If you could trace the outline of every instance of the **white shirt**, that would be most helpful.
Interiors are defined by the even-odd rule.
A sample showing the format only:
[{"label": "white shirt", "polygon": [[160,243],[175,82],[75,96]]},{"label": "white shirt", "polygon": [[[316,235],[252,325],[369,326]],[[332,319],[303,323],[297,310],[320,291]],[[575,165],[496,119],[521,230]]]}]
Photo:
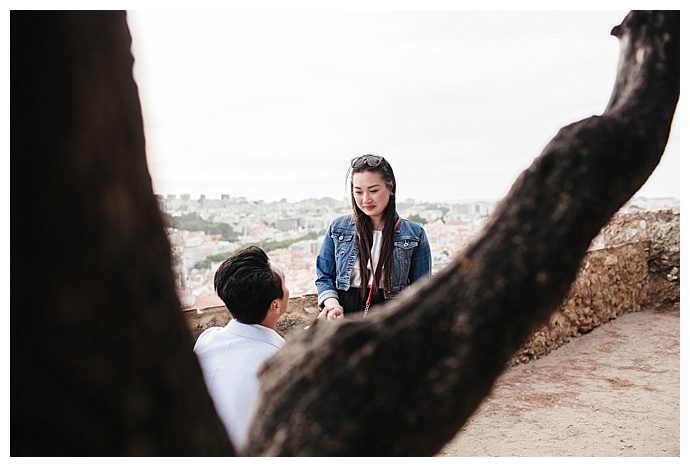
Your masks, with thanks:
[{"label": "white shirt", "polygon": [[[370,260],[367,265],[367,269],[369,270],[369,280],[368,287],[372,287],[373,281],[372,262],[373,264],[374,272],[380,257],[382,242],[382,231],[378,230],[374,230],[373,233],[372,245],[370,255]],[[355,259],[355,260],[351,274],[351,278],[350,283],[352,287],[361,288],[362,276],[359,259],[359,253]],[[382,285],[382,278],[379,278],[379,284]]]},{"label": "white shirt", "polygon": [[286,342],[276,331],[261,325],[244,324],[233,319],[224,327],[210,327],[198,337],[194,347],[194,351],[199,361],[207,388],[214,403],[217,412],[224,424],[234,446],[239,447],[244,443],[253,414],[260,386],[257,371],[260,365],[280,348]]}]

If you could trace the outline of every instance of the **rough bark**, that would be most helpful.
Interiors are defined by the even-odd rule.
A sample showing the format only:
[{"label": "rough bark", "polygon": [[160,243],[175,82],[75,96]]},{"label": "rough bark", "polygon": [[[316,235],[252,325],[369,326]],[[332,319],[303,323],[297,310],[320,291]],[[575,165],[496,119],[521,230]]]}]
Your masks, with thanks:
[{"label": "rough bark", "polygon": [[433,455],[455,435],[492,387],[508,361],[533,330],[548,318],[565,296],[590,242],[616,211],[641,187],[658,163],[665,147],[679,94],[679,12],[669,12],[632,12],[612,33],[621,39],[621,64],[610,102],[604,113],[564,127],[515,183],[478,239],[464,251],[454,263],[401,299],[369,313],[370,319],[339,324],[319,323],[273,358],[263,375],[262,400],[249,440],[248,455],[377,455],[420,456]]},{"label": "rough bark", "polygon": [[[230,454],[234,453],[205,390],[174,289],[169,250],[145,161],[144,136],[124,12],[11,12],[11,306],[11,455],[174,455]],[[263,379],[261,407],[243,455],[431,455],[450,440],[483,399],[513,353],[562,300],[591,239],[622,204],[644,183],[663,153],[679,93],[679,12],[634,12],[615,31],[622,43],[620,74],[606,113],[563,128],[529,169],[521,175],[480,238],[454,264],[389,306],[370,312],[371,319],[340,324],[319,323],[272,358]],[[31,321],[18,313],[31,304]]]},{"label": "rough bark", "polygon": [[131,41],[124,12],[11,12],[11,309],[11,455],[176,455],[233,454],[233,450],[208,397],[174,289],[169,246],[147,168],[140,105],[132,73]]}]

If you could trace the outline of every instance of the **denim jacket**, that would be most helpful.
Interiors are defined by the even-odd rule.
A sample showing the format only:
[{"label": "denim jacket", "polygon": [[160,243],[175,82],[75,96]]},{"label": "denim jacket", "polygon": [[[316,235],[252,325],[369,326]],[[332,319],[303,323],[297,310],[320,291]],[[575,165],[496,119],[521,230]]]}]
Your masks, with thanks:
[{"label": "denim jacket", "polygon": [[[338,290],[348,290],[350,286],[350,278],[358,252],[358,246],[356,240],[356,230],[354,216],[350,214],[339,217],[332,221],[325,234],[321,248],[316,260],[317,278],[315,282],[317,287],[319,308],[323,306],[323,302],[328,298],[338,298]],[[393,282],[393,290],[383,292],[386,299],[397,296],[402,289],[424,276],[431,273],[432,263],[430,247],[425,231],[421,225],[404,218],[394,233]]]}]

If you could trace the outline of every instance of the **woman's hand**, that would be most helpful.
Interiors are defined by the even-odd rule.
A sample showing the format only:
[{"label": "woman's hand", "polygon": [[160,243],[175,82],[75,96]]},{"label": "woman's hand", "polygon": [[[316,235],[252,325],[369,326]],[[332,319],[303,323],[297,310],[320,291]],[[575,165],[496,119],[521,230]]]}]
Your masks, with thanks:
[{"label": "woman's hand", "polygon": [[324,303],[324,307],[317,317],[317,319],[344,319],[344,310],[336,299],[327,299]]}]

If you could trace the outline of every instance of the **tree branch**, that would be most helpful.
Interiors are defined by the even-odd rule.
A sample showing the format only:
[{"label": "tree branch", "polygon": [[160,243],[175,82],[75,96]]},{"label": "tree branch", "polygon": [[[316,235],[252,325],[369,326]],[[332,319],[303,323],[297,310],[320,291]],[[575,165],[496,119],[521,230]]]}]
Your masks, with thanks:
[{"label": "tree branch", "polygon": [[423,456],[436,454],[457,432],[489,392],[509,359],[535,328],[545,321],[566,295],[591,240],[619,208],[641,187],[658,163],[666,144],[679,94],[679,11],[632,12],[613,32],[621,41],[621,63],[611,101],[604,113],[564,127],[512,187],[481,235],[452,265],[395,301],[370,313],[367,320],[337,324],[320,322],[270,360],[264,373],[261,401],[245,453],[251,455],[297,455],[301,456],[364,455]]}]

